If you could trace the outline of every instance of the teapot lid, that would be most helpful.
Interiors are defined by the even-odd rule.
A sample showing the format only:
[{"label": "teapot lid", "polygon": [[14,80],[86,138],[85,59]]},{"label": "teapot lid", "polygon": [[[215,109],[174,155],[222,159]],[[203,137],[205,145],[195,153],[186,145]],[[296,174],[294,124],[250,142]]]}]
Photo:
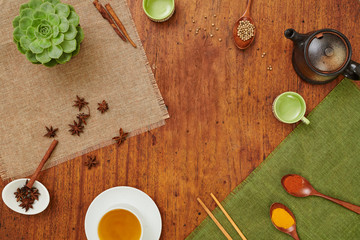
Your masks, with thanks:
[{"label": "teapot lid", "polygon": [[322,32],[318,33],[309,41],[307,49],[307,57],[312,66],[317,70],[324,73],[331,73],[336,72],[343,68],[349,58],[349,54],[350,50],[345,36],[342,36],[334,32],[328,31],[330,32]]}]

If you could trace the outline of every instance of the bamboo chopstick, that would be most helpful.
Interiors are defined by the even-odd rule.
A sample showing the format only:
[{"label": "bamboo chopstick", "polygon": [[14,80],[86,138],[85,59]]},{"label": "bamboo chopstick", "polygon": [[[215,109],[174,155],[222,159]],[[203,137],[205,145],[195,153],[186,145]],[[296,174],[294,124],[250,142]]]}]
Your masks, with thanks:
[{"label": "bamboo chopstick", "polygon": [[247,240],[243,233],[240,230],[232,219],[226,211],[221,204],[217,199],[211,192],[210,194],[211,196],[216,203],[224,214],[235,229],[238,233],[242,239],[243,240]]},{"label": "bamboo chopstick", "polygon": [[201,198],[197,198],[197,200],[201,205],[210,217],[222,232],[226,237],[228,240],[232,240],[231,236],[230,236],[218,221],[210,211],[200,199]]},{"label": "bamboo chopstick", "polygon": [[105,7],[111,16],[114,20],[117,25],[124,35],[128,40],[134,48],[137,48],[136,44],[134,43],[128,34],[124,26],[120,20],[117,15],[114,11],[110,4],[109,3],[105,5]]}]

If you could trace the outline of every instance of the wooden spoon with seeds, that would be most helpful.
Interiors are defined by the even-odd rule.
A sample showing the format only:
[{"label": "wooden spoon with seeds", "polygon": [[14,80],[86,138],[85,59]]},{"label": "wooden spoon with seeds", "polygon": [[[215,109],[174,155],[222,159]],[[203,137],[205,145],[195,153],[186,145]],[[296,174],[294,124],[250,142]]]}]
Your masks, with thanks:
[{"label": "wooden spoon with seeds", "polygon": [[249,47],[253,41],[255,37],[256,33],[256,29],[254,29],[254,36],[253,36],[249,39],[245,41],[242,40],[238,35],[238,28],[240,21],[248,21],[253,25],[255,25],[253,20],[250,16],[250,9],[252,0],[248,0],[246,11],[244,13],[235,23],[233,29],[233,38],[236,46],[240,49],[245,49]]}]

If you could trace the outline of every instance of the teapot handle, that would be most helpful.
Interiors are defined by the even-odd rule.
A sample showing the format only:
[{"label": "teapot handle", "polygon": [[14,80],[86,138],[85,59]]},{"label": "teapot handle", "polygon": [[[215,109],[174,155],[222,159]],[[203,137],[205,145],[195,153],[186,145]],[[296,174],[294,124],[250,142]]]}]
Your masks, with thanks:
[{"label": "teapot handle", "polygon": [[360,64],[356,62],[351,60],[348,66],[345,70],[343,74],[345,77],[354,80],[360,80]]}]

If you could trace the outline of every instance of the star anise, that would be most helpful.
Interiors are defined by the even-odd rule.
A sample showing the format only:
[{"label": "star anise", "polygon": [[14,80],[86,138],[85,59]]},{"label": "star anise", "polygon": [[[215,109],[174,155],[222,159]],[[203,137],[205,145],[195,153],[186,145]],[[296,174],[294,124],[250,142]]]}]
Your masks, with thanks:
[{"label": "star anise", "polygon": [[40,194],[37,188],[33,187],[30,189],[29,196],[30,198],[34,200],[38,200]]},{"label": "star anise", "polygon": [[98,110],[102,113],[106,112],[109,108],[108,109],[108,105],[106,101],[104,100],[100,103],[98,103],[99,107],[96,109]]},{"label": "star anise", "polygon": [[86,124],[86,119],[90,117],[90,114],[81,113],[77,115],[77,119],[78,118],[80,123],[84,123],[86,126],[87,122]]},{"label": "star anise", "polygon": [[113,138],[113,141],[114,139],[117,143],[119,147],[126,139],[128,135],[128,133],[124,132],[122,128],[120,128],[119,132],[119,136]]},{"label": "star anise", "polygon": [[26,199],[23,199],[21,204],[19,206],[23,208],[24,210],[24,207],[26,212],[30,209],[28,208],[33,208],[33,206],[32,206],[34,202],[34,200],[29,198],[24,198]]},{"label": "star anise", "polygon": [[76,135],[80,136],[80,132],[81,133],[83,132],[83,128],[85,127],[82,126],[82,122],[80,120],[78,124],[74,119],[74,125],[69,124],[69,126],[72,128],[68,131],[70,131],[72,135]]},{"label": "star anise", "polygon": [[79,108],[79,111],[81,111],[81,110],[84,106],[88,105],[88,101],[87,103],[84,98],[80,98],[78,95],[76,96],[77,100],[73,101],[76,103],[72,106]]},{"label": "star anise", "polygon": [[55,129],[54,130],[52,126],[49,127],[45,126],[47,131],[47,133],[43,136],[46,137],[52,138],[56,136],[56,130],[57,132],[58,128]]},{"label": "star anise", "polygon": [[88,167],[88,169],[92,169],[91,168],[96,166],[98,163],[97,159],[96,161],[96,156],[87,156],[88,160],[86,161],[85,161],[84,165]]},{"label": "star anise", "polygon": [[22,200],[24,197],[24,195],[20,188],[19,189],[18,187],[16,192],[14,192],[15,197],[17,202],[22,201]]}]

